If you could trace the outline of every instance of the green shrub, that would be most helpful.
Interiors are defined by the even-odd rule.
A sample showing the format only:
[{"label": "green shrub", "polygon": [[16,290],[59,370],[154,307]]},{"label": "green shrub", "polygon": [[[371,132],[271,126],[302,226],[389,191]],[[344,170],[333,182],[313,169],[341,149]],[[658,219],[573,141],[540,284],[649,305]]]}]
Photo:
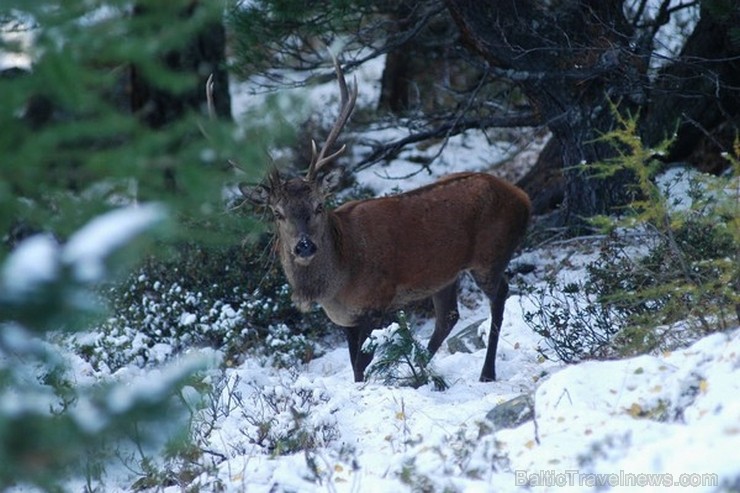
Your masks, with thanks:
[{"label": "green shrub", "polygon": [[586,359],[603,359],[614,355],[613,339],[625,321],[622,313],[601,302],[601,296],[595,284],[589,280],[564,283],[550,275],[543,286],[520,285],[520,289],[534,305],[535,310],[524,310],[524,321],[535,332],[544,338],[545,347],[538,347],[538,353],[549,359],[552,350],[560,361],[570,363],[576,362]]},{"label": "green shrub", "polygon": [[431,354],[413,338],[405,313],[400,310],[397,322],[383,329],[373,331],[363,347],[363,350],[374,351],[374,358],[366,373],[369,378],[377,378],[387,385],[409,386],[414,388],[418,388],[431,382],[436,390],[445,390],[448,386],[444,379],[434,371],[430,364]]},{"label": "green shrub", "polygon": [[272,365],[279,368],[295,368],[306,364],[320,354],[318,347],[314,340],[300,333],[296,333],[285,324],[280,323],[270,327],[268,333],[264,348]]},{"label": "green shrub", "polygon": [[[636,119],[620,117],[621,127],[602,137],[622,151],[620,156],[611,161],[595,165],[605,177],[622,170],[631,171],[637,178],[636,200],[626,208],[621,218],[601,217],[594,220],[606,230],[597,259],[587,265],[587,278],[583,281],[566,284],[552,277],[543,288],[528,288],[537,308],[524,314],[531,328],[543,337],[547,346],[562,360],[567,361],[642,353],[676,346],[707,333],[732,328],[739,323],[740,249],[740,168],[737,157],[728,156],[734,166],[734,175],[712,177],[689,171],[667,173],[661,181],[655,179],[660,167],[655,157],[668,148],[671,142],[665,142],[657,149],[645,149],[636,133]],[[674,188],[682,188],[682,193],[672,193]],[[736,156],[740,149],[739,140],[735,148]]]}]

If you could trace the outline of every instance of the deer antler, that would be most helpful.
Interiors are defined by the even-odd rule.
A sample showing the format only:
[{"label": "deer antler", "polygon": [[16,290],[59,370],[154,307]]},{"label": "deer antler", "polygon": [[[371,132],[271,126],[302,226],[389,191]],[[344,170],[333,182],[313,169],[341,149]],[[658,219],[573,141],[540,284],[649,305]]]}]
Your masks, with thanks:
[{"label": "deer antler", "polygon": [[346,81],[342,70],[335,56],[330,52],[337,76],[340,92],[340,112],[337,119],[320,151],[317,151],[316,141],[311,140],[312,150],[312,159],[307,172],[306,177],[306,181],[313,181],[318,171],[328,162],[340,155],[346,149],[346,145],[341,146],[337,151],[327,156],[326,153],[333,145],[352,114],[356,101],[358,93],[358,86],[356,76],[354,79],[354,85],[351,92],[348,89]]},{"label": "deer antler", "polygon": [[[214,76],[212,72],[206,81],[205,88],[207,107],[209,118],[212,122],[217,120],[217,114],[214,101],[214,89],[215,85]],[[228,163],[237,170],[244,171],[244,168],[232,159],[228,159]],[[200,123],[197,123],[201,132],[207,140],[212,142],[212,139]]]}]

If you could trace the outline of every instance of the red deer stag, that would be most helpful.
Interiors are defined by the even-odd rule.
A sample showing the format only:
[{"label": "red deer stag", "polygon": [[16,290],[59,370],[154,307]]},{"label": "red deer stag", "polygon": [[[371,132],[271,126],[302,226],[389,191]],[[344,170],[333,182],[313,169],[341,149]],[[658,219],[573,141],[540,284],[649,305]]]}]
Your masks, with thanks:
[{"label": "red deer stag", "polygon": [[362,351],[363,342],[386,314],[410,302],[432,296],[436,318],[435,328],[427,347],[431,354],[435,353],[458,320],[457,298],[458,276],[467,270],[491,302],[492,322],[485,361],[480,376],[481,381],[495,381],[495,357],[508,287],[504,271],[512,255],[524,236],[530,214],[530,200],[522,190],[493,176],[482,173],[457,173],[418,189],[394,196],[349,202],[333,210],[326,209],[326,200],[338,184],[341,170],[336,169],[320,174],[323,168],[345,150],[345,145],[332,153],[328,153],[353,111],[357,95],[357,81],[350,92],[339,64],[334,60],[341,96],[340,114],[321,151],[312,140],[313,156],[305,178],[283,179],[274,168],[263,185],[239,187],[247,200],[257,205],[269,207],[274,214],[277,238],[276,247],[283,268],[293,290],[293,300],[301,309],[318,302],[332,321],[343,328],[346,334],[355,381],[364,381],[364,372],[374,355]]}]

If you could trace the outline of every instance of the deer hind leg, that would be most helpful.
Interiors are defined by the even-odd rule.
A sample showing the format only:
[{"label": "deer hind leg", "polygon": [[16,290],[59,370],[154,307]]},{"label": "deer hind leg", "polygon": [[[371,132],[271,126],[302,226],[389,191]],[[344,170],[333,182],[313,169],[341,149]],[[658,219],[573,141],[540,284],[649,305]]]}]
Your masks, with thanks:
[{"label": "deer hind leg", "polygon": [[457,304],[458,281],[456,280],[433,295],[432,297],[435,313],[435,329],[429,341],[427,348],[431,355],[435,354],[452,329],[459,319],[459,314]]},{"label": "deer hind leg", "polygon": [[480,289],[489,297],[492,321],[488,339],[487,351],[483,367],[480,376],[480,382],[495,381],[496,377],[495,368],[495,361],[498,342],[503,319],[504,308],[509,289],[508,281],[501,268],[484,273],[473,271],[472,275]]}]

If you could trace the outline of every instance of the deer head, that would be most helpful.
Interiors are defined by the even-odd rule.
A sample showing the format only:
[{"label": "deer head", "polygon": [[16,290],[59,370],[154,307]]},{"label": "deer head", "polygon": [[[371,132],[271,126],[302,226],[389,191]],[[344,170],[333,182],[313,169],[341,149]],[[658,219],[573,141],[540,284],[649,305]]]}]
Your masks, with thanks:
[{"label": "deer head", "polygon": [[340,91],[340,112],[321,150],[317,150],[316,142],[311,140],[312,156],[305,177],[288,179],[282,178],[274,166],[269,173],[266,182],[257,186],[240,185],[240,189],[247,200],[255,205],[269,207],[274,216],[281,246],[296,264],[305,266],[309,264],[324,243],[329,240],[330,226],[325,209],[326,198],[336,189],[341,177],[341,169],[334,169],[319,176],[323,168],[344,152],[347,146],[343,145],[337,150],[330,152],[353,111],[358,93],[356,79],[351,92],[348,88],[344,75],[336,58],[332,55]]}]

